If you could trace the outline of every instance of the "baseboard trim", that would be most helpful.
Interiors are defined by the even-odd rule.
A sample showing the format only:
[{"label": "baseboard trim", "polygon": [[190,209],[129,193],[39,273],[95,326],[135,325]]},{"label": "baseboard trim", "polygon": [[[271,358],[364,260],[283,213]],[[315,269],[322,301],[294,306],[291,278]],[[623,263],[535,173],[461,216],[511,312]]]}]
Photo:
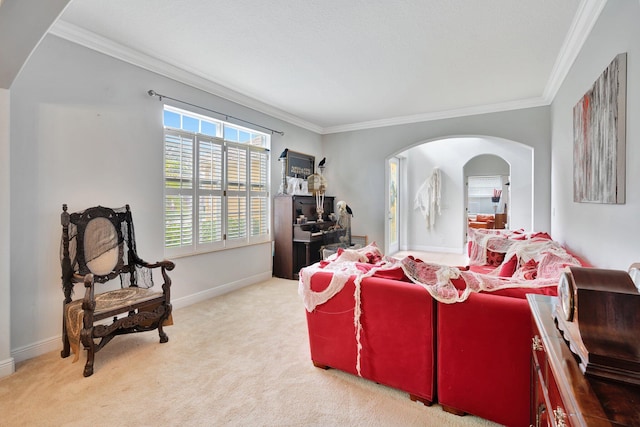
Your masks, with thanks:
[{"label": "baseboard trim", "polygon": [[455,248],[447,247],[425,246],[411,246],[411,249],[401,248],[401,251],[407,251],[411,250],[427,252],[451,253],[456,254],[463,254],[465,249],[461,247]]},{"label": "baseboard trim", "polygon": [[272,271],[268,271],[252,276],[248,277],[238,281],[229,283],[190,295],[172,300],[172,305],[174,309],[186,307],[195,303],[219,296],[241,288],[268,280],[272,277]]},{"label": "baseboard trim", "polygon": [[0,361],[0,378],[2,378],[10,375],[14,373],[15,371],[15,362],[13,357]]},{"label": "baseboard trim", "polygon": [[16,349],[11,352],[11,354],[17,363],[57,350],[60,351],[62,348],[62,343],[61,336],[58,336],[47,339],[25,346]]},{"label": "baseboard trim", "polygon": [[[272,277],[272,271],[270,270],[265,272],[233,282],[214,287],[204,291],[172,300],[172,305],[174,309],[183,308],[201,301],[225,294],[242,288],[251,285],[268,280]],[[29,345],[16,349],[11,352],[12,358],[10,367],[5,368],[7,371],[12,370],[5,375],[9,375],[15,372],[14,361],[17,363],[45,354],[52,351],[60,351],[62,348],[62,343],[61,336],[57,336]],[[0,378],[4,375],[4,362],[0,362]]]}]

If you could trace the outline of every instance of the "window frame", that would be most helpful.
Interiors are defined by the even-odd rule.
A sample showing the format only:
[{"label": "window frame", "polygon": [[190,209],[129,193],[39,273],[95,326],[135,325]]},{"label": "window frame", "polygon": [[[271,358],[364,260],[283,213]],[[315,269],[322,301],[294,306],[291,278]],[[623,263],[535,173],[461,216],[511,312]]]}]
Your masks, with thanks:
[{"label": "window frame", "polygon": [[[165,104],[163,112],[163,219],[164,253],[168,256],[185,256],[247,246],[271,241],[270,160],[270,135],[259,131],[171,106]],[[167,186],[168,181],[167,174],[169,158],[167,153],[168,139],[169,135],[176,135],[192,140],[191,153],[191,187],[183,188],[179,185],[174,188]],[[212,148],[211,153],[218,152],[215,147],[219,147],[221,158],[219,163],[222,183],[217,187],[215,176],[207,175],[211,180],[208,186],[202,184],[203,180],[201,165],[206,159],[203,147],[210,144]],[[199,132],[177,128],[165,125],[165,112],[181,114],[180,126],[183,126],[183,117],[193,118],[201,121],[198,130],[202,130],[202,122],[215,125],[215,135],[206,135]],[[181,202],[179,209],[179,236],[189,236],[184,230],[191,231],[190,242],[179,241],[176,246],[167,246],[169,231],[170,213],[168,208],[171,195]],[[219,200],[219,217],[214,211],[212,223],[202,222],[204,205],[201,201],[203,197],[210,197],[214,201]],[[240,174],[234,182],[230,181],[230,153],[241,154],[236,158]],[[212,236],[218,236],[214,229],[218,220],[221,232],[219,240],[201,241],[202,230],[206,229],[212,232]],[[183,225],[189,223],[189,219],[181,200],[191,198],[190,211],[190,228]],[[238,234],[233,235],[231,224],[234,217],[242,223]],[[237,141],[233,141],[223,138],[229,129],[229,135],[235,134]],[[183,173],[182,165],[190,162],[180,157],[179,173]],[[254,213],[254,200],[258,200],[259,211]],[[258,233],[254,234],[253,222],[258,224]],[[238,201],[239,209],[234,209],[233,198]],[[180,155],[189,148],[180,145]],[[211,173],[215,174],[215,159],[212,163]],[[257,174],[252,174],[252,166],[257,168]],[[258,166],[254,165],[254,158],[258,159]]]}]

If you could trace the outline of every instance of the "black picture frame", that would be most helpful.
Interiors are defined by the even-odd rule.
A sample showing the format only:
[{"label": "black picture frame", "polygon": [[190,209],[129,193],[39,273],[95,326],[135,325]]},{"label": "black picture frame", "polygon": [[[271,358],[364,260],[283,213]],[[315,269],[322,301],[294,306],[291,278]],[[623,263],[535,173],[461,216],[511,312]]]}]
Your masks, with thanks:
[{"label": "black picture frame", "polygon": [[287,154],[286,167],[286,175],[289,176],[305,179],[314,173],[315,163],[315,156],[313,156],[289,150]]}]

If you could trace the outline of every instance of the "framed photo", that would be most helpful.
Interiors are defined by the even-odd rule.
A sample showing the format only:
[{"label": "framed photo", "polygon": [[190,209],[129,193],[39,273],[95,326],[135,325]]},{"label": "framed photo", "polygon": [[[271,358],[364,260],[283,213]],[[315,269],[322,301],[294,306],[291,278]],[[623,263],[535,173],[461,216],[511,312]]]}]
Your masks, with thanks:
[{"label": "framed photo", "polygon": [[587,92],[573,108],[573,131],[574,135],[573,158],[574,163],[573,176],[574,202],[613,204],[625,204],[626,146],[626,52],[616,56]]},{"label": "framed photo", "polygon": [[315,161],[315,157],[310,155],[300,153],[289,150],[287,154],[286,167],[286,176],[295,177],[305,179],[314,173]]}]

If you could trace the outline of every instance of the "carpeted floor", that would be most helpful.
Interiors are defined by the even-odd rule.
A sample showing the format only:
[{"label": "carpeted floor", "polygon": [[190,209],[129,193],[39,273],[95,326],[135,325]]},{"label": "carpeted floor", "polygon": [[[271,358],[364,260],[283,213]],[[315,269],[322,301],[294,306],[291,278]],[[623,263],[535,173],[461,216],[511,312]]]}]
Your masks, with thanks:
[{"label": "carpeted floor", "polygon": [[490,422],[471,416],[460,417],[446,413],[437,405],[429,407],[410,401],[408,394],[335,370],[323,370],[313,367],[309,354],[304,308],[297,294],[297,281],[275,279],[174,311],[174,325],[166,329],[171,341],[159,345],[157,332],[118,337],[96,355],[95,374],[87,379],[82,376],[85,355],[75,364],[71,358],[61,359],[57,351],[18,364],[15,374],[0,380],[0,426],[312,426],[494,426]]}]

